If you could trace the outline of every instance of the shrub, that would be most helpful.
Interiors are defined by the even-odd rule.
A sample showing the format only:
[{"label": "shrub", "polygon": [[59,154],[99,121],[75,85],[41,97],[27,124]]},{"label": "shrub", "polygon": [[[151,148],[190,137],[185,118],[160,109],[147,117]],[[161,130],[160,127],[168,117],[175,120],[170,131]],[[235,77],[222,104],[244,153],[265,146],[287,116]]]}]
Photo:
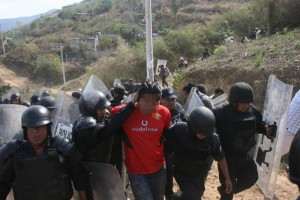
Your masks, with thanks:
[{"label": "shrub", "polygon": [[217,56],[223,56],[226,52],[227,54],[227,47],[225,45],[221,45],[221,46],[216,47],[214,51],[214,55]]},{"label": "shrub", "polygon": [[34,71],[34,75],[39,78],[42,78],[48,80],[55,80],[59,75],[60,77],[62,73],[61,70],[61,63],[60,58],[58,55],[54,54],[44,54],[46,55],[40,54],[42,55],[38,55],[36,62],[36,67]]}]

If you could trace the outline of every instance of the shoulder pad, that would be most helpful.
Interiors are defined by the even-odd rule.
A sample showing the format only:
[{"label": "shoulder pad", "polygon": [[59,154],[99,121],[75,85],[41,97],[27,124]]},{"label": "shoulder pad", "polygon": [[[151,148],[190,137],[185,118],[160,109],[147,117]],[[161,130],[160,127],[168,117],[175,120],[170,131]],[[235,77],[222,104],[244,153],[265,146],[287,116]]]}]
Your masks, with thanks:
[{"label": "shoulder pad", "polygon": [[0,152],[0,163],[2,163],[2,161],[11,156],[15,153],[17,152],[17,151],[20,147],[20,145],[24,142],[20,140],[13,140],[7,143],[2,146],[1,145]]},{"label": "shoulder pad", "polygon": [[77,131],[83,130],[86,129],[95,128],[97,124],[96,119],[95,119],[92,117],[83,117],[79,119],[74,127],[74,130]]},{"label": "shoulder pad", "polygon": [[62,137],[63,136],[57,135],[52,138],[51,139],[50,146],[56,149],[64,155],[72,155],[75,151],[75,146],[73,142],[71,142],[67,139]]}]

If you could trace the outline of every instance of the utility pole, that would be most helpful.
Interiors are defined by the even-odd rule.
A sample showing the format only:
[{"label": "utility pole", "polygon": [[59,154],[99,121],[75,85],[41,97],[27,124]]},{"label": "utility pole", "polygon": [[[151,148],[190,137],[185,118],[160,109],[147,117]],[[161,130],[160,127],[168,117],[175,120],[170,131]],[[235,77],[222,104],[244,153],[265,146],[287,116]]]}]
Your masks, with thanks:
[{"label": "utility pole", "polygon": [[146,27],[146,51],[147,73],[147,79],[153,82],[154,80],[153,60],[153,51],[152,32],[152,15],[151,4],[151,0],[145,0],[145,9]]},{"label": "utility pole", "polygon": [[4,40],[3,36],[4,38],[2,28],[0,23],[0,27],[1,35],[2,45],[3,53],[4,57],[6,57],[5,48],[4,41],[3,38]]},{"label": "utility pole", "polygon": [[63,47],[61,43],[59,43],[60,47],[61,57],[62,66],[63,78],[65,88],[66,88],[66,84],[65,71],[63,57]]}]

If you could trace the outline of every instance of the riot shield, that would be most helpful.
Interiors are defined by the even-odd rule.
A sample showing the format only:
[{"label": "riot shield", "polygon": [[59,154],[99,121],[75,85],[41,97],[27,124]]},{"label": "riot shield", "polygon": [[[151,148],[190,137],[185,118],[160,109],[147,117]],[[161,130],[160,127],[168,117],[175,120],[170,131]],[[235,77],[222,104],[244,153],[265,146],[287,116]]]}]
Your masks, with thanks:
[{"label": "riot shield", "polygon": [[1,104],[0,107],[0,141],[1,139],[0,145],[9,141],[19,132],[21,132],[22,128],[21,123],[21,119],[23,111],[26,110],[27,107],[21,105],[7,104]]},{"label": "riot shield", "polygon": [[211,100],[214,107],[215,107],[229,103],[227,101],[227,94],[223,94],[219,96],[214,99]]},{"label": "riot shield", "polygon": [[74,122],[80,117],[80,113],[78,103],[78,99],[72,97],[68,95],[63,91],[60,91],[56,99],[56,103],[55,108],[53,112],[52,119],[53,122],[52,131],[54,135],[60,135],[68,139],[72,139],[72,135],[71,135]]},{"label": "riot shield", "polygon": [[194,87],[193,87],[190,92],[185,105],[185,112],[186,118],[187,118],[194,108],[202,106],[204,106],[204,105],[199,96],[197,93],[197,89]]},{"label": "riot shield", "polygon": [[166,66],[167,62],[167,60],[163,60],[159,59],[157,61],[156,72],[155,70],[155,75],[159,75],[159,66],[162,65]]},{"label": "riot shield", "polygon": [[124,200],[125,196],[120,176],[118,172],[113,166],[109,164],[97,163],[84,163],[84,166],[89,175],[89,179],[93,189],[93,195],[95,200]]},{"label": "riot shield", "polygon": [[263,112],[263,119],[267,125],[271,126],[273,130],[271,136],[258,135],[258,137],[255,154],[255,160],[258,168],[259,180],[256,182],[266,197],[273,199],[277,176],[279,168],[280,162],[282,145],[284,141],[284,137],[286,129],[286,123],[287,113],[291,99],[292,93],[292,86],[284,83],[279,80],[273,75],[269,76]]},{"label": "riot shield", "polygon": [[94,75],[92,75],[89,80],[84,90],[83,91],[83,96],[88,98],[90,92],[95,90],[103,92],[106,96],[109,101],[111,101],[113,98],[110,92],[104,83]]}]

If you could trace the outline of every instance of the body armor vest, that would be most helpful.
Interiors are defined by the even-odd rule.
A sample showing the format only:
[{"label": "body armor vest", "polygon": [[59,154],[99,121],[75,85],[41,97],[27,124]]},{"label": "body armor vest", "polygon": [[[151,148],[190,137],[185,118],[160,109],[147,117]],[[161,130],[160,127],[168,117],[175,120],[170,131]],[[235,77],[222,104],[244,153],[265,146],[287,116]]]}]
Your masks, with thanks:
[{"label": "body armor vest", "polygon": [[202,140],[200,140],[194,135],[192,135],[188,133],[185,133],[189,135],[185,137],[180,143],[181,144],[176,145],[175,152],[175,161],[174,163],[176,171],[184,175],[191,176],[196,176],[201,175],[204,171],[209,169],[209,161],[211,153],[212,146],[211,145],[211,140],[210,136]]},{"label": "body armor vest", "polygon": [[227,152],[235,154],[245,154],[255,145],[256,141],[255,137],[256,133],[256,119],[254,115],[251,111],[244,113],[239,113],[239,115],[235,115],[235,117],[232,113],[232,121],[228,124],[225,136],[222,139],[222,148],[223,146],[225,152]]},{"label": "body armor vest", "polygon": [[63,156],[57,153],[56,149],[52,148],[48,148],[44,154],[38,157],[31,155],[33,154],[26,153],[20,149],[15,155],[13,159],[13,165],[15,173],[15,179],[12,185],[15,199],[18,200],[61,200],[68,200],[73,196],[73,191],[70,178],[67,172],[67,167]]}]

